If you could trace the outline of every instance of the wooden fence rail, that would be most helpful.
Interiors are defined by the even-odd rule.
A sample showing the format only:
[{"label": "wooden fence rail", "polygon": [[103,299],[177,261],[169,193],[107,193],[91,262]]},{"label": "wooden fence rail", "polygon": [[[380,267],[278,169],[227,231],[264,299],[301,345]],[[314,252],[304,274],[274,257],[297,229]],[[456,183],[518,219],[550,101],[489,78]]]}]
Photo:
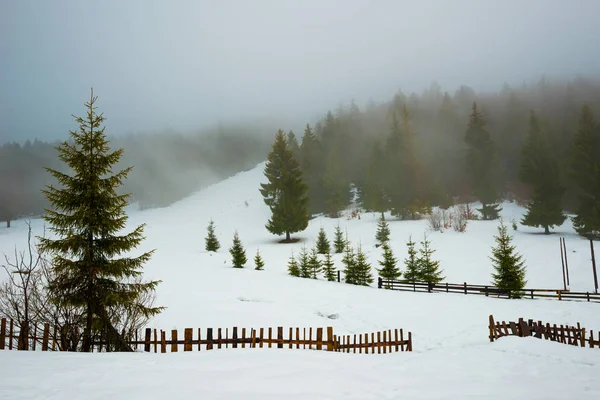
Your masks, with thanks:
[{"label": "wooden fence rail", "polygon": [[600,335],[594,339],[594,332],[590,329],[588,338],[586,336],[587,330],[579,323],[575,326],[561,325],[546,323],[530,319],[526,321],[522,318],[519,318],[518,322],[495,322],[493,315],[489,315],[489,338],[491,342],[505,336],[533,337],[581,347],[600,348]]},{"label": "wooden fence rail", "polygon": [[[138,335],[132,340],[127,341],[128,345],[137,350],[157,353],[178,352],[181,348],[185,352],[191,351],[195,348],[199,351],[226,348],[273,348],[286,348],[322,350],[338,352],[369,353],[389,353],[401,351],[412,351],[412,333],[408,331],[406,338],[403,329],[399,329],[354,335],[334,335],[333,327],[321,328],[265,328],[251,329],[234,327],[230,328],[208,328],[204,331],[200,329],[185,328],[181,337],[178,330],[171,330],[167,340],[168,331],[146,328],[143,335]],[[35,324],[32,329],[21,329],[11,320],[2,317],[0,321],[0,350],[6,349],[54,351],[67,351],[74,350],[66,346],[61,346],[59,328],[53,329],[46,323],[41,331]],[[100,351],[105,348],[104,343],[94,342],[93,350]]]},{"label": "wooden fence rail", "polygon": [[[444,283],[432,283],[418,282],[410,283],[399,281],[382,279],[381,276],[378,280],[378,288],[401,291],[422,292],[429,292],[427,293],[437,292],[470,294],[507,298],[509,297],[502,289],[489,285],[476,285],[464,283],[460,284]],[[596,302],[600,302],[600,294],[587,292],[572,292],[568,290],[552,289],[524,289],[521,293],[522,298],[549,298],[561,300],[566,300]]]}]

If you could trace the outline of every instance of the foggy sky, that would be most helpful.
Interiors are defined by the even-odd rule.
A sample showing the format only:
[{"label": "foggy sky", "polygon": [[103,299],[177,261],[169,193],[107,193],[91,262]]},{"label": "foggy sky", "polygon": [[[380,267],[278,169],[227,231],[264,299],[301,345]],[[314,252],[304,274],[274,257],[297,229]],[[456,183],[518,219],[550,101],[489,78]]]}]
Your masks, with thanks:
[{"label": "foggy sky", "polygon": [[369,99],[386,100],[398,90],[420,92],[434,80],[451,93],[462,83],[480,90],[495,90],[505,82],[516,84],[545,75],[553,76],[596,75],[600,69],[599,23],[600,0],[431,0],[427,1],[379,0],[247,0],[210,0],[152,1],[148,0],[58,1],[5,0],[0,2],[0,141],[34,139],[64,139],[74,126],[71,114],[81,115],[92,85],[99,98],[99,108],[107,115],[107,134],[169,130],[189,130],[231,120],[272,118],[294,124],[311,120],[353,98],[360,106]]}]

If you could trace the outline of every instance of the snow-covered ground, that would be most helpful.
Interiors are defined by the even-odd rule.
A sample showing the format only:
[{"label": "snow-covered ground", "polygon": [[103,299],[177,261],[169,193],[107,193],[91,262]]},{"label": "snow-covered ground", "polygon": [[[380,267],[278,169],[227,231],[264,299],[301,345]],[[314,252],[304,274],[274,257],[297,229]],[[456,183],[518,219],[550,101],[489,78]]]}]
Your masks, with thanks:
[{"label": "snow-covered ground", "polygon": [[[164,330],[191,327],[333,327],[338,335],[401,328],[413,332],[414,352],[379,355],[358,355],[296,350],[236,349],[180,354],[68,354],[0,352],[0,398],[153,398],[198,396],[208,398],[358,398],[542,398],[546,399],[572,397],[600,398],[600,385],[595,368],[600,364],[600,352],[532,339],[506,338],[489,344],[487,328],[488,315],[493,313],[497,320],[538,319],[559,324],[580,322],[589,329],[600,329],[600,304],[546,300],[507,300],[455,294],[394,292],[287,276],[287,259],[304,245],[311,248],[322,225],[331,238],[338,222],[353,244],[361,243],[375,268],[382,254],[374,242],[378,214],[362,214],[360,220],[317,218],[311,221],[307,230],[294,236],[302,240],[294,244],[282,244],[264,228],[270,214],[258,190],[264,163],[254,169],[225,180],[167,208],[130,212],[130,226],[147,222],[147,239],[140,250],[158,249],[144,270],[147,277],[164,281],[158,288],[158,303],[169,307],[150,324]],[[489,257],[498,221],[470,221],[466,233],[428,231],[427,221],[397,221],[389,218],[392,248],[399,259],[405,258],[407,237],[419,240],[427,230],[448,282],[489,283],[492,270]],[[576,236],[569,221],[548,237],[538,230],[520,226],[516,232],[509,227],[511,219],[519,220],[524,210],[507,202],[502,213],[517,247],[527,261],[528,288],[563,288],[558,236],[566,237],[572,291],[594,291],[588,242]],[[11,229],[0,229],[0,252],[8,253],[26,243],[25,221],[16,221]],[[246,249],[249,260],[246,270],[232,269],[228,249],[236,229]],[[204,251],[207,222],[213,218],[222,247],[216,255]],[[265,261],[265,271],[254,271],[252,259],[258,247]],[[42,233],[43,221],[33,220],[34,235]],[[335,255],[337,266],[341,268],[341,255]]]}]

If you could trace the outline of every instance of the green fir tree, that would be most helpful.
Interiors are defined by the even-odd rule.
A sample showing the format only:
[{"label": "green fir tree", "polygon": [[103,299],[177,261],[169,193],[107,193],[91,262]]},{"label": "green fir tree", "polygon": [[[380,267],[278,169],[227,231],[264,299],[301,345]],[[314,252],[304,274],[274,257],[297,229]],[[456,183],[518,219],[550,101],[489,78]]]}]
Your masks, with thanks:
[{"label": "green fir tree", "polygon": [[326,254],[330,252],[330,243],[325,231],[323,227],[321,227],[318,234],[317,241],[317,249],[319,254]]},{"label": "green fir tree", "polygon": [[344,240],[344,238],[343,233],[338,223],[338,225],[335,230],[334,235],[334,245],[335,253],[343,253],[346,247],[346,240]]},{"label": "green fir tree", "polygon": [[296,277],[300,277],[301,273],[300,268],[293,254],[293,252],[288,262],[288,271],[289,275]]},{"label": "green fir tree", "polygon": [[390,231],[389,226],[387,222],[384,217],[384,214],[382,213],[379,219],[377,228],[376,237],[377,242],[381,245],[385,245],[388,241],[389,243]]},{"label": "green fir tree", "polygon": [[407,243],[408,257],[404,260],[405,268],[404,277],[404,281],[411,283],[418,282],[422,281],[422,275],[420,265],[415,247],[416,242],[413,242],[411,237],[409,237],[409,241]]},{"label": "green fir tree", "polygon": [[298,262],[300,270],[300,277],[305,278],[311,278],[312,274],[311,273],[310,257],[308,252],[305,246],[303,246],[298,257]]},{"label": "green fir tree", "polygon": [[359,245],[356,252],[355,262],[356,276],[356,280],[355,284],[365,286],[369,286],[373,281],[373,276],[371,270],[371,265],[368,261],[367,257],[363,250],[361,245]]},{"label": "green fir tree", "polygon": [[577,190],[578,200],[573,219],[573,224],[578,234],[589,239],[600,240],[600,128],[590,107],[584,105],[579,118],[577,131],[573,137],[572,142],[571,175]]},{"label": "green fir tree", "polygon": [[394,255],[391,248],[386,242],[383,246],[383,259],[378,262],[382,268],[378,270],[379,276],[386,280],[396,280],[402,275],[397,265],[398,260]]},{"label": "green fir tree", "polygon": [[287,147],[284,131],[279,130],[276,135],[272,150],[269,154],[264,173],[269,183],[261,184],[260,191],[271,211],[272,215],[266,227],[272,233],[276,235],[286,234],[285,242],[291,242],[291,233],[303,231],[308,225],[309,216],[307,209],[308,199],[306,195],[307,187],[303,180],[302,172],[297,161],[293,157],[292,151]]},{"label": "green fir tree", "polygon": [[432,255],[436,251],[431,248],[431,243],[427,237],[427,235],[425,235],[419,250],[420,255],[417,261],[420,274],[420,277],[424,282],[436,284],[440,282],[445,278],[442,275],[443,271],[440,268],[440,262],[432,259]]},{"label": "green fir tree", "polygon": [[260,271],[264,270],[264,261],[261,256],[258,249],[257,250],[256,254],[254,258],[255,266],[255,270],[259,270]]},{"label": "green fir tree", "polygon": [[324,276],[327,281],[333,282],[337,280],[336,273],[335,265],[330,253],[326,253],[325,257],[325,261],[323,263],[323,272]]},{"label": "green fir tree", "polygon": [[317,279],[319,273],[321,272],[322,268],[322,264],[319,258],[319,254],[317,248],[313,246],[309,260],[310,278]]},{"label": "green fir tree", "polygon": [[356,261],[354,252],[351,246],[345,246],[344,255],[342,261],[344,267],[345,283],[352,284],[358,284],[359,277],[358,272],[356,268]]},{"label": "green fir tree", "polygon": [[59,157],[72,171],[71,175],[47,167],[48,172],[58,180],[59,187],[49,186],[44,192],[52,207],[45,212],[44,219],[54,234],[54,238],[38,237],[40,250],[51,258],[51,278],[47,286],[52,302],[80,310],[84,325],[81,350],[87,352],[92,351],[92,340],[100,340],[107,344],[107,348],[119,351],[132,351],[114,325],[114,315],[122,315],[125,310],[133,310],[146,318],[160,313],[164,307],[149,307],[143,304],[143,298],[152,294],[160,281],[133,282],[132,278],[142,276],[142,267],[151,257],[153,250],[137,256],[124,256],[140,245],[143,240],[144,225],[137,226],[131,233],[123,233],[128,218],[125,209],[130,195],[117,193],[132,168],[113,173],[113,168],[122,157],[123,149],[111,150],[103,127],[104,115],[96,113],[96,98],[92,90],[90,100],[85,105],[87,113],[85,117],[75,117],[80,131],[70,131],[71,140],[63,142],[57,147]]},{"label": "green fir tree", "polygon": [[549,234],[552,227],[562,225],[566,218],[562,211],[562,199],[566,190],[560,182],[560,173],[557,159],[552,153],[551,147],[546,134],[542,132],[540,125],[533,111],[531,111],[529,135],[523,148],[520,175],[521,181],[533,186],[533,194],[527,206],[527,213],[521,221],[523,225],[544,228],[545,234]]},{"label": "green fir tree", "polygon": [[211,252],[216,252],[220,249],[220,244],[216,236],[215,232],[215,228],[214,221],[211,219],[207,228],[207,235],[205,238],[205,247],[206,251]]},{"label": "green fir tree", "polygon": [[232,263],[234,268],[243,268],[247,261],[246,254],[240,239],[237,231],[234,232],[233,242],[232,246],[229,250],[232,258]]},{"label": "green fir tree", "polygon": [[495,271],[492,275],[494,285],[508,294],[510,298],[520,298],[522,289],[526,286],[525,276],[526,268],[522,256],[516,252],[516,248],[512,243],[512,238],[507,232],[506,226],[501,222],[498,231],[498,235],[495,236],[496,246],[492,248],[492,257],[490,257]]}]

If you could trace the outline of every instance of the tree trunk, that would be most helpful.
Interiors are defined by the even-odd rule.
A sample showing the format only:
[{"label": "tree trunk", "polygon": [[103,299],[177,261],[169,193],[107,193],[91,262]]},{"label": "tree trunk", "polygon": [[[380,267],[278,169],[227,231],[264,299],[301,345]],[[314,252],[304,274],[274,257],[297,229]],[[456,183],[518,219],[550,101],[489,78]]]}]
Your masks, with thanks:
[{"label": "tree trunk", "polygon": [[546,235],[550,234],[550,231],[548,226],[543,227],[545,228],[545,233]]},{"label": "tree trunk", "polygon": [[9,218],[6,223],[6,227],[9,228],[11,227],[11,221]]},{"label": "tree trunk", "polygon": [[286,242],[290,242],[291,240],[290,232],[286,232]]}]

